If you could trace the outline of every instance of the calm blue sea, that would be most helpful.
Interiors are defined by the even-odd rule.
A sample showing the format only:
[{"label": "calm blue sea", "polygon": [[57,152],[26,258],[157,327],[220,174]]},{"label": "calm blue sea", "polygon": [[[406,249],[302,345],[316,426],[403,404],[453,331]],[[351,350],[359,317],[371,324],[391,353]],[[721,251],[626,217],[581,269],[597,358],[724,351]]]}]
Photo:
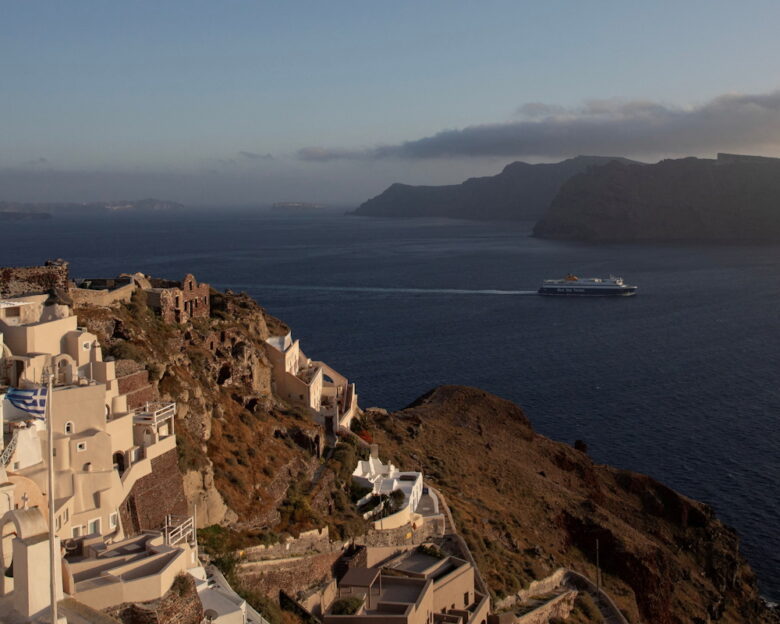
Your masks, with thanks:
[{"label": "calm blue sea", "polygon": [[[127,217],[82,220],[58,218],[46,223],[0,223],[0,265],[37,264],[52,256],[70,259],[74,277],[107,276],[134,270],[177,279],[188,271],[220,288],[246,290],[267,309],[291,325],[308,355],[325,360],[357,383],[361,405],[400,408],[439,383],[476,385],[521,404],[539,432],[565,442],[584,439],[596,460],[650,474],[689,496],[711,503],[723,519],[741,533],[744,552],[758,574],[766,597],[780,601],[780,383],[780,246],[596,246],[529,239],[530,224],[480,223],[446,220],[387,220],[328,215],[308,218],[216,212],[186,220],[166,217],[150,221]],[[560,277],[570,272],[588,276],[618,274],[641,287],[637,297],[626,299],[545,298],[530,294],[543,278]]]}]

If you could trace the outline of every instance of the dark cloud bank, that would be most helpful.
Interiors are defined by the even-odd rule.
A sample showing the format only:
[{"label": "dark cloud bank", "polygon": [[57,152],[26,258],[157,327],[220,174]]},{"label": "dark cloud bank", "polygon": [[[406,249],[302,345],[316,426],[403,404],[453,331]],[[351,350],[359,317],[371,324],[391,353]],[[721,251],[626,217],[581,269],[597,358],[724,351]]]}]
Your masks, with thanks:
[{"label": "dark cloud bank", "polygon": [[318,162],[337,160],[372,160],[388,158],[410,159],[472,157],[566,157],[578,154],[612,154],[631,155],[654,154],[696,154],[728,150],[753,150],[780,144],[780,90],[768,94],[748,95],[722,95],[696,108],[682,109],[647,101],[593,101],[578,109],[570,109],[538,103],[529,103],[517,110],[522,120],[471,126],[458,130],[446,130],[431,136],[398,144],[362,149],[311,147],[300,150],[297,154],[300,160]]}]

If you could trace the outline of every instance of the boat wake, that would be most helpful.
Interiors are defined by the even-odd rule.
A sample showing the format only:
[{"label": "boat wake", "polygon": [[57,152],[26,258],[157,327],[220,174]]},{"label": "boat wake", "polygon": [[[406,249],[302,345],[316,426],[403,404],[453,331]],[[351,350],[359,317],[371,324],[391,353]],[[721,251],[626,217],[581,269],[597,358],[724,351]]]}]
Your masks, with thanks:
[{"label": "boat wake", "polygon": [[453,295],[496,295],[500,296],[515,295],[537,295],[537,290],[513,290],[479,289],[428,288],[377,287],[343,286],[293,285],[239,284],[228,284],[227,288],[238,289],[244,289],[256,291],[263,290],[319,291],[334,292],[377,293],[396,293],[430,295],[444,294]]}]

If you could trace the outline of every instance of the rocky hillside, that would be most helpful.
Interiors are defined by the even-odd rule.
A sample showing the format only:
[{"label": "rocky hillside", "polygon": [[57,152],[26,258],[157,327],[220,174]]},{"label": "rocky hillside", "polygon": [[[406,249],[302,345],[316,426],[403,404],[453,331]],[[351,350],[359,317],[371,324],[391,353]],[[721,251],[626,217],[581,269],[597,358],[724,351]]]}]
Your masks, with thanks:
[{"label": "rocky hillside", "polygon": [[345,453],[341,449],[319,474],[315,484],[311,480],[321,465],[317,444],[322,432],[309,413],[274,397],[271,386],[271,372],[263,341],[270,336],[286,333],[287,327],[271,316],[246,295],[211,291],[211,317],[195,319],[186,325],[165,324],[146,304],[143,291],[137,291],[130,304],[111,308],[89,306],[78,308],[79,323],[97,334],[106,351],[119,360],[117,368],[125,368],[129,360],[143,364],[149,372],[153,391],[163,400],[176,401],[178,409],[176,428],[179,462],[189,503],[197,505],[198,526],[229,525],[235,530],[230,542],[237,547],[255,540],[273,539],[281,531],[293,533],[331,523],[335,535],[362,528],[362,520],[342,501],[348,488],[339,460]]},{"label": "rocky hillside", "polygon": [[739,242],[780,240],[780,159],[745,157],[721,154],[717,160],[690,158],[662,161],[653,165],[639,166],[616,162],[574,176],[565,183],[534,230],[534,235],[539,237],[588,241],[710,241]]},{"label": "rocky hillside", "polygon": [[579,156],[558,163],[533,165],[522,162],[515,162],[506,166],[500,174],[494,176],[469,179],[459,185],[435,186],[413,186],[395,183],[378,196],[363,203],[353,214],[364,216],[393,217],[444,217],[489,220],[495,219],[536,220],[541,216],[563,183],[572,176],[593,167],[613,161],[630,162],[624,159],[592,156]]},{"label": "rocky hillside", "polygon": [[519,406],[476,389],[450,386],[438,388],[392,416],[371,411],[371,432],[383,453],[402,466],[421,466],[427,476],[447,497],[458,525],[494,594],[499,598],[511,595],[531,580],[544,577],[560,566],[571,567],[595,579],[596,539],[599,543],[604,584],[630,621],[660,624],[776,622],[758,595],[755,576],[739,553],[737,534],[715,518],[712,508],[683,496],[646,476],[593,463],[581,442],[577,448],[536,435]]}]

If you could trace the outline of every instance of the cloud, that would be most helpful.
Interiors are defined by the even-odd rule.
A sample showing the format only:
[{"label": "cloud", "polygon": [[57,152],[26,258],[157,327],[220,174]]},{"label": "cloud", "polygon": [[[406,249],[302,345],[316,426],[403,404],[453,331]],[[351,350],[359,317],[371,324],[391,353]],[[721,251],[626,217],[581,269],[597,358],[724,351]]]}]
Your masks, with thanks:
[{"label": "cloud", "polygon": [[430,136],[393,145],[384,145],[363,149],[311,147],[297,151],[300,160],[321,162],[350,159],[371,160],[388,158],[407,159],[429,159],[471,157],[565,157],[578,154],[628,155],[695,154],[732,150],[752,150],[770,146],[780,146],[780,90],[765,94],[730,94],[719,96],[699,106],[684,108],[644,100],[592,100],[580,107],[568,109],[536,102],[523,105],[517,111],[522,120],[478,125],[442,131]]},{"label": "cloud", "polygon": [[45,165],[49,163],[48,159],[43,157],[39,157],[22,163],[22,166],[27,167],[32,167]]},{"label": "cloud", "polygon": [[241,158],[249,160],[274,160],[274,156],[270,153],[262,154],[253,152],[245,151],[241,151],[238,153]]}]

